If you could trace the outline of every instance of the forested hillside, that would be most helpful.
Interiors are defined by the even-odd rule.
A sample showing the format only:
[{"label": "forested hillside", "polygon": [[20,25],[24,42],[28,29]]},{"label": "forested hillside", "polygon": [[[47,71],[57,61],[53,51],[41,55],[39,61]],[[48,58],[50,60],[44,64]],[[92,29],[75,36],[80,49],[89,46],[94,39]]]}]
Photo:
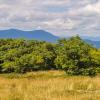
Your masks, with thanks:
[{"label": "forested hillside", "polygon": [[100,50],[92,47],[92,46],[83,41],[80,37],[76,36],[69,39],[62,39],[60,40],[56,43],[51,43],[43,41],[32,40],[16,39],[0,39],[0,72],[3,73],[9,73],[13,72],[18,73],[24,73],[29,71],[48,70],[54,69],[57,70],[65,70],[67,74],[74,75],[94,75],[100,72]]}]

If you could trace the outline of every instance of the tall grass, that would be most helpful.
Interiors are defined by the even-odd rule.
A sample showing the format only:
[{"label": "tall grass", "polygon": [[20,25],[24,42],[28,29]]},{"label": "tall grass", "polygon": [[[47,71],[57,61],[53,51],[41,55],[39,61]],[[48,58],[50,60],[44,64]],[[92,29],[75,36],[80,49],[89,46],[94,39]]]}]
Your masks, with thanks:
[{"label": "tall grass", "polygon": [[50,71],[46,72],[37,72],[29,73],[22,75],[14,74],[0,75],[0,100],[100,100],[100,77],[98,76],[91,78],[92,77],[74,76],[66,76],[66,74],[62,71]]}]

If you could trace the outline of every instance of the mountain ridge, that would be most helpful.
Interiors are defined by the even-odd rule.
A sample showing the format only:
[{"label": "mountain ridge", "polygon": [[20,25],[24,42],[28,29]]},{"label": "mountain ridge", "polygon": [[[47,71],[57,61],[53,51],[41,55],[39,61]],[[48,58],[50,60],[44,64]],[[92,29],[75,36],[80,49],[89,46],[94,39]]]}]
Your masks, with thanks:
[{"label": "mountain ridge", "polygon": [[0,38],[19,38],[32,39],[40,40],[44,41],[53,42],[57,41],[59,38],[60,37],[55,36],[48,32],[43,30],[39,30],[29,31],[24,31],[16,29],[10,29],[6,30],[0,30]]},{"label": "mountain ridge", "polygon": [[[9,29],[5,30],[0,30],[0,38],[18,38],[31,39],[40,40],[50,42],[55,42],[59,39],[62,38],[57,36],[56,36],[51,33],[44,30],[40,30],[26,31],[21,30],[17,29]],[[93,44],[94,47],[99,48],[100,48],[100,41],[98,36],[97,38],[99,39],[96,39],[96,37],[92,38],[94,37],[82,37],[82,36],[80,37],[88,43]],[[65,37],[68,38],[70,37]]]}]

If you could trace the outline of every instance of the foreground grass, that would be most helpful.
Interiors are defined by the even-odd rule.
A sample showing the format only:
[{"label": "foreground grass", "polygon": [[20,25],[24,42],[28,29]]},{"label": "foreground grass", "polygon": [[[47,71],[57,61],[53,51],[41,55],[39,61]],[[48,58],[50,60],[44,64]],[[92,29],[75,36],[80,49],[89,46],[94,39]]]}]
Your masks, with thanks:
[{"label": "foreground grass", "polygon": [[0,100],[100,100],[100,76],[92,77],[94,78],[89,77],[77,76],[66,76],[66,74],[62,71],[49,71],[45,72],[45,71],[43,72],[38,72],[28,73],[23,75],[17,74],[4,74],[0,75]]}]

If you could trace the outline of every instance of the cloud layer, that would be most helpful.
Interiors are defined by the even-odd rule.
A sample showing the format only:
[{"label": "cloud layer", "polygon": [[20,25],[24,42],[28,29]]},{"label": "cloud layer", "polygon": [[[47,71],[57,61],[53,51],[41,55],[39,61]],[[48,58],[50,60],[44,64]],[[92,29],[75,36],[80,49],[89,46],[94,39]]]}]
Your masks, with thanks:
[{"label": "cloud layer", "polygon": [[99,34],[100,28],[100,0],[0,0],[0,29],[15,28],[29,30],[39,29],[43,29],[51,32],[59,36],[67,36],[74,35],[78,34],[88,36],[100,36],[100,32]]}]

